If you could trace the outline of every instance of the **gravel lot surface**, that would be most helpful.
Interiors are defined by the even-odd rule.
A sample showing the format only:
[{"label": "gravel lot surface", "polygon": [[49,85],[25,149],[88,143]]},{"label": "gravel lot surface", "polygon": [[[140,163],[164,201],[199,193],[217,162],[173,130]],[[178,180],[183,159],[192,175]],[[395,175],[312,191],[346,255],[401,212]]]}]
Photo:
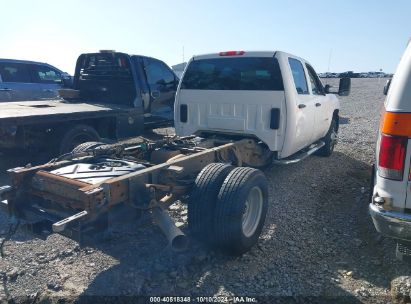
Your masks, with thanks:
[{"label": "gravel lot surface", "polygon": [[[225,256],[218,252],[213,252],[192,240],[189,251],[174,254],[166,246],[166,242],[159,229],[152,225],[149,217],[143,217],[138,223],[117,225],[110,233],[110,239],[94,247],[80,248],[75,242],[58,235],[51,235],[45,240],[37,239],[20,229],[4,247],[5,257],[0,260],[0,298],[4,301],[13,299],[17,302],[57,301],[62,298],[71,301],[79,300],[97,302],[96,296],[132,296],[137,295],[166,296],[226,296],[259,296],[260,302],[291,301],[302,303],[308,300],[321,303],[327,300],[354,303],[383,303],[409,300],[411,291],[410,266],[394,259],[395,242],[377,235],[367,211],[371,167],[381,108],[384,98],[382,91],[385,79],[353,79],[351,96],[340,99],[341,105],[340,142],[330,158],[311,157],[298,164],[273,167],[265,171],[270,183],[270,204],[265,226],[259,244],[248,253],[236,258]],[[4,155],[0,157],[1,185],[7,181],[4,170],[31,160],[27,157]],[[185,205],[177,205],[171,209],[182,229],[186,228],[187,211]],[[10,227],[7,214],[0,213],[0,238],[4,237]],[[337,85],[336,80],[328,80],[329,83]],[[31,158],[39,161],[36,155]]]}]

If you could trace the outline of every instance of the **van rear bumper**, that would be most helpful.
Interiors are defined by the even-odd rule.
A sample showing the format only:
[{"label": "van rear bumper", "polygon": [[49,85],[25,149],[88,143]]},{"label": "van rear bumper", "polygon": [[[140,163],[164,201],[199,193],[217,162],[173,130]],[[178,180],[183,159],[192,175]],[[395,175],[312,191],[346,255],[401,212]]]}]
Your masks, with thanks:
[{"label": "van rear bumper", "polygon": [[407,214],[399,212],[392,211],[388,211],[375,204],[371,203],[369,206],[369,211],[373,221],[375,227],[378,232],[386,236],[407,241],[411,241],[411,214]]}]

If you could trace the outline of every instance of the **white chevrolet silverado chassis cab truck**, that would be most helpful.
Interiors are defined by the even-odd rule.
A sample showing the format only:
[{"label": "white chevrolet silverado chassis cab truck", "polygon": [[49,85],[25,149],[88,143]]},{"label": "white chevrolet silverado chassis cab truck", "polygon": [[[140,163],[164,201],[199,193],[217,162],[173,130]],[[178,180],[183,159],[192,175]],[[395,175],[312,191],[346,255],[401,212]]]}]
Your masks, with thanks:
[{"label": "white chevrolet silverado chassis cab truck", "polygon": [[[313,153],[324,156],[330,156],[337,141],[337,134],[339,126],[339,102],[335,94],[331,93],[329,84],[324,87],[312,66],[304,59],[279,51],[229,51],[212,54],[195,56],[188,62],[177,91],[175,103],[175,127],[177,135],[184,136],[194,134],[204,137],[217,136],[234,139],[248,137],[257,139],[265,152],[265,157],[259,157],[262,166],[272,162],[283,164],[295,163]],[[349,94],[351,83],[349,78],[342,78],[338,92],[342,97]]]}]

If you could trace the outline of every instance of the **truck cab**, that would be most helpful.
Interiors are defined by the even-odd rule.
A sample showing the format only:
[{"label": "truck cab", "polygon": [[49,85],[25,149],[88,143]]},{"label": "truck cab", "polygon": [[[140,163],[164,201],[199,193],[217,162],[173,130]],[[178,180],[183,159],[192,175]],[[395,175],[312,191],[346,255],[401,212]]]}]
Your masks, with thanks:
[{"label": "truck cab", "polygon": [[[219,135],[258,138],[272,154],[275,160],[284,160],[313,145],[314,151],[327,156],[332,152],[337,139],[339,120],[339,102],[336,96],[330,93],[330,86],[324,87],[310,63],[299,57],[281,51],[261,51],[257,52],[229,51],[212,54],[195,56],[190,60],[184,72],[176,95],[175,112],[175,126],[177,134],[183,136],[194,134],[202,136]],[[341,95],[349,94],[350,82],[345,80],[340,88]]]},{"label": "truck cab", "polygon": [[144,113],[144,123],[148,125],[158,123],[171,124],[173,119],[173,110],[175,93],[179,79],[169,67],[162,61],[154,58],[138,55],[129,55],[124,53],[111,51],[101,51],[98,53],[89,53],[80,55],[77,61],[73,89],[79,91],[78,99],[109,104],[115,104],[142,109]]}]

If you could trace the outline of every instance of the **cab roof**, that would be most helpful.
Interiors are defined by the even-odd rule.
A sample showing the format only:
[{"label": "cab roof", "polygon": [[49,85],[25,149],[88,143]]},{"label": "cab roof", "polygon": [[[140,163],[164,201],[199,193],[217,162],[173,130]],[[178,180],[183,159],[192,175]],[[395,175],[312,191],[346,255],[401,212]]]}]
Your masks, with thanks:
[{"label": "cab roof", "polygon": [[280,51],[273,50],[269,51],[225,51],[217,53],[210,53],[206,54],[196,55],[193,56],[193,60],[204,59],[218,58],[237,57],[272,57],[279,53],[293,57],[299,57]]}]

